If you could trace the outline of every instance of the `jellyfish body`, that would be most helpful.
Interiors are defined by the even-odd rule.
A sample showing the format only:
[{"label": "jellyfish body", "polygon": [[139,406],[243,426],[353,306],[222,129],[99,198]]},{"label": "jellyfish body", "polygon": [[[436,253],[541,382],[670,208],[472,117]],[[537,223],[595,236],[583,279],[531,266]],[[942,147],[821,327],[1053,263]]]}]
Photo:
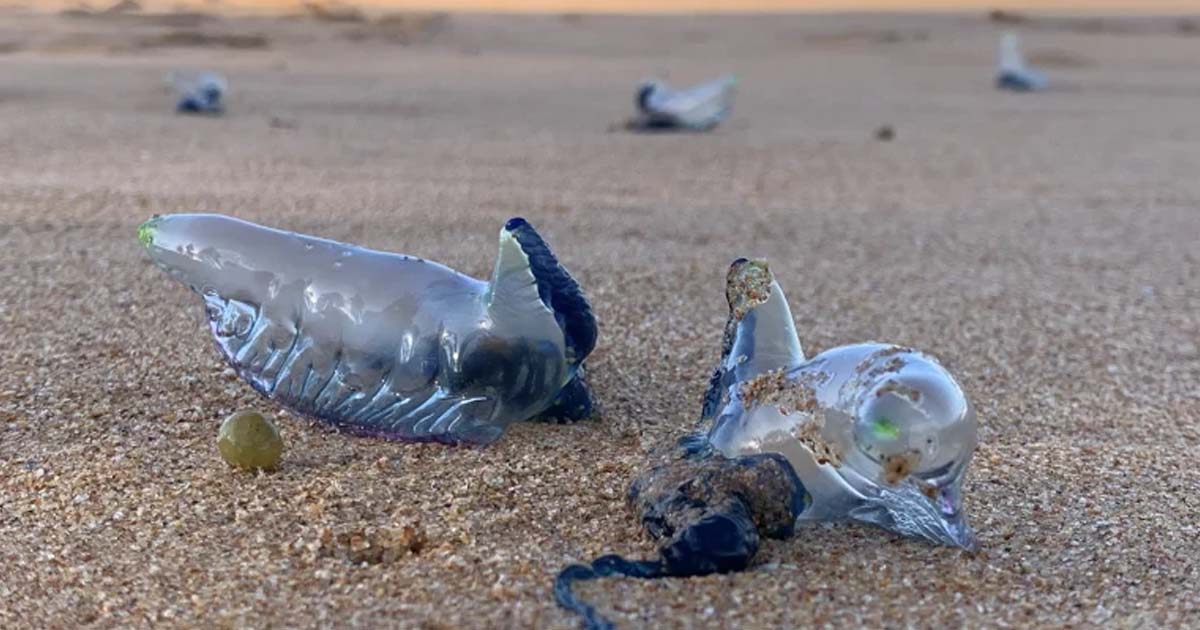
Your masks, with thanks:
[{"label": "jellyfish body", "polygon": [[181,113],[217,115],[224,113],[225,107],[225,96],[228,92],[228,83],[221,75],[211,72],[204,72],[197,74],[172,74],[168,79],[174,86],[178,95],[176,110]]},{"label": "jellyfish body", "polygon": [[812,501],[797,517],[800,521],[852,520],[874,524],[899,534],[947,545],[974,548],[976,542],[962,507],[961,485],[977,442],[975,415],[959,384],[936,360],[924,353],[894,345],[870,343],[838,347],[809,358],[804,357],[785,297],[764,261],[736,260],[729,272],[727,292],[731,312],[726,332],[724,357],[711,382],[702,413],[710,442],[729,458],[758,453],[779,453],[791,463]]},{"label": "jellyfish body", "polygon": [[403,440],[485,444],[498,439],[510,422],[551,415],[572,420],[588,416],[592,402],[584,378],[583,361],[596,342],[596,323],[583,293],[529,223],[512,218],[500,232],[500,250],[490,282],[481,281],[420,258],[378,251],[264,227],[222,215],[156,216],[141,227],[138,234],[155,264],[202,296],[211,333],[221,354],[251,387],[286,408],[357,433]]},{"label": "jellyfish body", "polygon": [[1019,41],[1015,33],[1007,33],[1002,37],[996,79],[996,88],[1004,90],[1026,92],[1045,90],[1050,84],[1045,74],[1027,66],[1021,53]]},{"label": "jellyfish body", "polygon": [[680,129],[701,131],[712,129],[727,118],[731,112],[736,83],[734,76],[725,76],[682,90],[673,89],[660,80],[648,80],[639,85],[635,99],[639,115],[630,125],[637,129]]},{"label": "jellyfish body", "polygon": [[559,572],[553,587],[559,605],[579,615],[586,630],[613,628],[613,624],[573,590],[576,582],[614,576],[652,579],[744,570],[752,563],[762,538],[791,538],[798,522],[849,520],[873,524],[896,533],[936,543],[974,549],[976,542],[962,510],[961,486],[976,443],[976,418],[958,383],[933,358],[917,351],[888,344],[866,343],[835,348],[808,359],[804,355],[785,296],[765,262],[739,259],[730,266],[725,293],[731,312],[725,330],[722,361],[714,373],[704,399],[699,432],[685,436],[672,448],[662,449],[631,485],[627,501],[647,532],[659,544],[658,559],[632,560],[616,555],[601,556],[587,564],[572,564]]}]

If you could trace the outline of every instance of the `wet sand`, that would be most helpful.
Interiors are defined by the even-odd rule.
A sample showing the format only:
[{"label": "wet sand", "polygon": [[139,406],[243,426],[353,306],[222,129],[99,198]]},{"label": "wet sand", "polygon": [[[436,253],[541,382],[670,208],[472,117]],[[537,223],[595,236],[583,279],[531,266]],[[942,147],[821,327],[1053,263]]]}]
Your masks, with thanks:
[{"label": "wet sand", "polygon": [[[352,0],[320,0],[316,2],[308,0],[135,0],[143,10],[156,12],[185,10],[217,11],[223,13],[258,14],[303,13],[308,5],[316,4],[360,7],[375,12],[402,11],[463,11],[505,13],[542,13],[655,14],[797,12],[984,12],[999,8],[1006,10],[1104,14],[1167,14],[1196,13],[1198,9],[1194,0],[1006,0],[1000,3],[989,0]],[[95,9],[128,4],[125,0],[104,0],[97,2],[84,2],[80,0],[4,0],[0,5],[55,11],[85,7]]]},{"label": "wet sand", "polygon": [[[850,525],[805,528],[790,542],[767,542],[750,572],[666,581],[606,580],[580,590],[623,627],[1200,625],[1200,479],[1195,454],[1200,442],[1200,125],[1200,40],[1173,20],[1109,22],[1099,30],[1024,24],[1026,49],[1057,84],[1044,95],[997,94],[989,82],[999,27],[979,15],[677,18],[455,16],[429,24],[267,19],[53,17],[0,15],[0,413],[0,627],[576,627],[551,599],[550,582],[562,565],[612,552],[643,558],[655,552],[622,498],[647,452],[691,427],[721,342],[725,266],[736,256],[766,256],[786,290],[808,351],[871,339],[910,345],[936,354],[961,379],[981,418],[981,444],[967,482],[967,504],[984,551],[974,557]],[[587,289],[603,326],[590,373],[602,416],[567,427],[523,423],[486,450],[351,438],[291,416],[279,420],[286,446],[283,469],[261,476],[228,470],[214,446],[219,421],[236,408],[274,409],[226,371],[206,335],[197,298],[149,265],[134,228],[153,213],[222,212],[271,225],[435,259],[478,276],[488,273],[500,224],[514,214],[531,219]],[[633,83],[655,73],[682,84],[732,70],[742,89],[732,120],[711,134],[638,136],[607,130],[631,111]],[[230,114],[220,119],[177,117],[162,77],[176,68],[218,68],[233,83]],[[228,46],[228,36],[261,35],[259,46]],[[884,124],[895,129],[890,143],[875,139]]]}]

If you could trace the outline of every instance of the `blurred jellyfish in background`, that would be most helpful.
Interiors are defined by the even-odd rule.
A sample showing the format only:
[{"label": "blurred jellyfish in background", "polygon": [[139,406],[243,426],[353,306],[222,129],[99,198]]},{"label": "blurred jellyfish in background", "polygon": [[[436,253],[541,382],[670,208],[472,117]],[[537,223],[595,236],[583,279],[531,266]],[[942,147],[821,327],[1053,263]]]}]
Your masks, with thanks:
[{"label": "blurred jellyfish in background", "polygon": [[214,72],[173,72],[168,74],[167,81],[174,89],[177,95],[176,111],[181,113],[196,114],[219,115],[225,112],[225,98],[229,91],[228,82],[222,75]]},{"label": "blurred jellyfish in background", "polygon": [[635,98],[638,115],[628,123],[628,128],[636,130],[667,130],[674,129],[704,131],[712,129],[725,120],[731,113],[737,78],[727,75],[686,89],[677,90],[670,87],[663,81],[655,79],[643,81],[638,88]]},{"label": "blurred jellyfish in background", "polygon": [[1004,90],[1026,92],[1045,90],[1050,85],[1045,74],[1027,66],[1021,53],[1018,36],[1014,33],[1009,32],[1004,34],[1001,41],[996,79],[996,88]]}]

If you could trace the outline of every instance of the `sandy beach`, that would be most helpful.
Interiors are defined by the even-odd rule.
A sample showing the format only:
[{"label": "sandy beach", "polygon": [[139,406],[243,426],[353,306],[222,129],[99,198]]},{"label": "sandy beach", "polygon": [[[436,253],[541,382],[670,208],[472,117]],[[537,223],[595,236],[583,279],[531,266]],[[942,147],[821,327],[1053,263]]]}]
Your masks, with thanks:
[{"label": "sandy beach", "polygon": [[[0,13],[0,627],[13,628],[125,627],[249,627],[576,628],[577,620],[555,607],[549,587],[559,568],[609,552],[648,558],[655,551],[623,497],[648,452],[691,428],[721,343],[726,265],[737,256],[765,256],[786,290],[807,351],[867,340],[898,342],[934,353],[960,378],[980,416],[980,444],[967,481],[967,506],[983,550],[974,556],[855,526],[806,527],[788,542],[769,541],[747,573],[663,581],[601,580],[579,590],[622,627],[1200,627],[1200,249],[1200,28],[1177,18],[1038,19],[1001,25],[975,14],[676,17],[403,15],[384,20],[150,15]],[[430,258],[480,277],[489,272],[501,223],[518,214],[534,223],[586,289],[601,321],[600,345],[589,361],[600,417],[568,426],[520,423],[488,449],[402,444],[347,436],[280,412],[230,373],[209,340],[198,298],[153,267],[136,239],[136,226],[154,213],[220,212],[287,229]],[[609,129],[631,112],[634,83],[655,74],[683,84],[734,71],[740,91],[733,117],[711,134],[635,135]],[[246,407],[276,414],[286,446],[283,467],[273,474],[236,473],[219,458],[214,440],[222,417]],[[177,117],[165,74],[194,67],[221,70],[233,85],[225,118]],[[996,43],[1003,28],[1019,28],[1031,61],[1049,72],[1055,87],[1037,95],[997,94],[991,82]]]}]

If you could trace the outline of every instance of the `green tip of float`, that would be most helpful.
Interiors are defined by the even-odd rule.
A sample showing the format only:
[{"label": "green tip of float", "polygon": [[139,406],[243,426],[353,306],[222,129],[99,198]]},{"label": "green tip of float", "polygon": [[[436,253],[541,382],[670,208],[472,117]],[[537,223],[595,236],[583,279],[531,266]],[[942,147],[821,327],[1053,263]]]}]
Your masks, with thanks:
[{"label": "green tip of float", "polygon": [[138,239],[145,247],[149,247],[153,244],[154,233],[157,226],[161,219],[158,215],[156,215],[138,227]]},{"label": "green tip of float", "polygon": [[876,438],[890,440],[894,440],[900,437],[900,429],[898,425],[894,423],[886,417],[881,417],[872,422],[872,430]]}]

